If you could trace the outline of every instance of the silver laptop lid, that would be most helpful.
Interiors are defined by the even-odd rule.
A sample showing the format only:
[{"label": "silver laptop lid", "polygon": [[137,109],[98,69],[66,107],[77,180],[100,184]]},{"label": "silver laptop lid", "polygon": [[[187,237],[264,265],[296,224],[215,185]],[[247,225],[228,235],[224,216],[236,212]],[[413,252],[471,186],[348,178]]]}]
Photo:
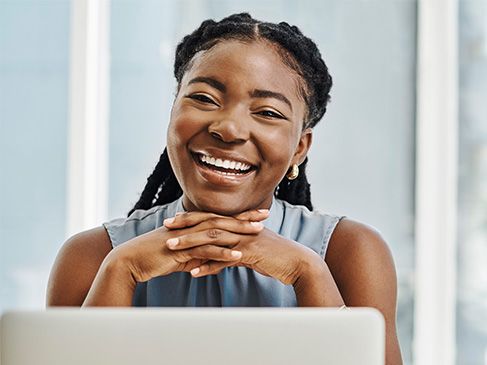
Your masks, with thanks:
[{"label": "silver laptop lid", "polygon": [[1,337],[0,348],[2,365],[50,364],[93,365],[163,364],[180,365],[206,364],[219,365],[227,364],[238,365],[324,365],[384,365],[385,335],[383,316],[375,309],[357,308],[349,311],[321,308],[174,308],[77,309],[59,308],[36,312],[20,311],[6,312],[1,319]]}]

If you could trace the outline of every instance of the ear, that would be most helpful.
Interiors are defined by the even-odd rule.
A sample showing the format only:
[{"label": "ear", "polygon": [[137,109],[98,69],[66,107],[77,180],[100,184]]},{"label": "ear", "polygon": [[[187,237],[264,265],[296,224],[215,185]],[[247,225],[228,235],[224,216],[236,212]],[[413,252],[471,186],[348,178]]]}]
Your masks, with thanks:
[{"label": "ear", "polygon": [[295,164],[299,165],[304,161],[311,146],[312,142],[312,129],[310,128],[306,128],[302,133],[298,144],[296,148],[295,152],[291,161],[291,165]]}]

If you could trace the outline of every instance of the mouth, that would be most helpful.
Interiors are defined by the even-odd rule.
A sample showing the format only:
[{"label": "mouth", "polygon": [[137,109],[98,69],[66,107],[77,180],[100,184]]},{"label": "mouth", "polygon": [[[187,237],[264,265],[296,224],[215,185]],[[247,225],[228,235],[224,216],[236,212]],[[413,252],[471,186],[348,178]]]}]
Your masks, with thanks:
[{"label": "mouth", "polygon": [[230,159],[217,158],[208,154],[191,152],[191,154],[196,164],[201,175],[207,180],[212,183],[220,185],[228,185],[232,186],[236,184],[239,184],[245,180],[257,170],[256,166],[252,165],[247,162]]}]

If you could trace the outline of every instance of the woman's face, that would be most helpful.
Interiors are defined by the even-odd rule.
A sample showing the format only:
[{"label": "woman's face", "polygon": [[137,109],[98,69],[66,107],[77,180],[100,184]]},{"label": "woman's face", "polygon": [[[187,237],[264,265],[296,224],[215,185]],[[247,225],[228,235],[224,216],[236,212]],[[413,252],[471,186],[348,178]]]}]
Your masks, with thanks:
[{"label": "woman's face", "polygon": [[192,59],[192,64],[182,79],[172,110],[167,139],[168,154],[175,174],[184,192],[183,203],[187,210],[209,211],[225,215],[233,215],[249,209],[270,207],[274,190],[293,163],[302,163],[311,143],[311,130],[302,131],[306,107],[298,91],[299,79],[296,73],[283,63],[279,55],[270,43],[259,41],[248,43],[228,39],[219,43],[209,50],[198,54]]}]

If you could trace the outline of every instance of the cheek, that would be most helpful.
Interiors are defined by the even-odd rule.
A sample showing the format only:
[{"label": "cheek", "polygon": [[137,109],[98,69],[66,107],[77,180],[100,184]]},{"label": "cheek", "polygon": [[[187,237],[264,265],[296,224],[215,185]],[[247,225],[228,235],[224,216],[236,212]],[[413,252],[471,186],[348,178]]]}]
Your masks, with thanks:
[{"label": "cheek", "polygon": [[288,169],[295,150],[297,137],[290,128],[274,128],[273,130],[263,131],[262,136],[259,140],[261,141],[260,146],[265,163],[265,169],[274,171],[272,175],[281,177],[284,176]]},{"label": "cheek", "polygon": [[167,138],[168,144],[170,144],[174,147],[184,147],[190,139],[192,137],[196,134],[205,129],[205,122],[197,112],[188,108],[178,107],[173,110],[171,114],[171,120],[168,127]]},{"label": "cheek", "polygon": [[198,127],[198,124],[194,122],[194,118],[191,118],[188,114],[182,107],[174,106],[174,107],[171,113],[170,122],[167,131],[167,149],[171,165],[180,183],[184,175],[184,168],[188,163],[187,159],[188,157],[185,151],[188,142],[195,134]]}]

